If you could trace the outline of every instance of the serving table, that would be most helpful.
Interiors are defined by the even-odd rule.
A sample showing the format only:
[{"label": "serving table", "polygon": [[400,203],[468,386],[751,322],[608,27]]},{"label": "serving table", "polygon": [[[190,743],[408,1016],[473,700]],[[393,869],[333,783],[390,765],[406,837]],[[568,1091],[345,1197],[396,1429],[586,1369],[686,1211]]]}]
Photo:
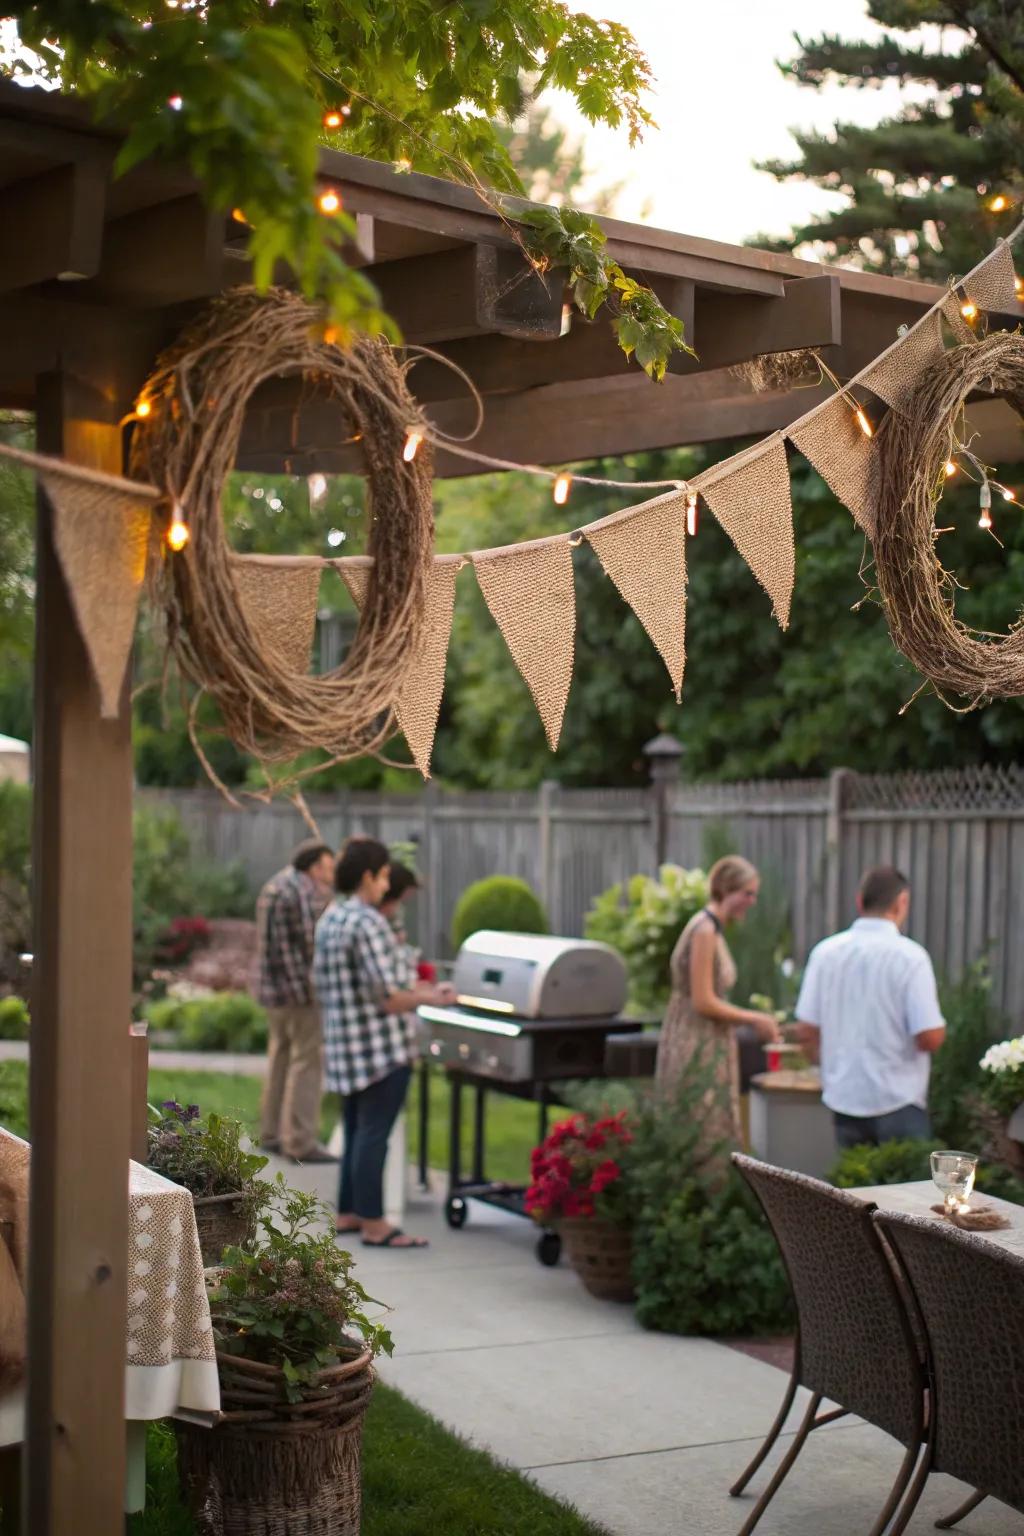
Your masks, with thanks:
[{"label": "serving table", "polygon": [[[855,1187],[847,1192],[867,1201],[872,1202],[884,1211],[907,1215],[929,1216],[932,1206],[940,1203],[941,1197],[935,1185],[929,1180],[889,1185]],[[979,1192],[972,1193],[971,1204],[994,1208],[1010,1222],[1009,1227],[999,1230],[974,1230],[970,1235],[1024,1256],[1024,1206]]]},{"label": "serving table", "polygon": [[[128,1185],[129,1212],[128,1316],[125,1349],[125,1417],[128,1422],[129,1469],[126,1508],[129,1512],[143,1508],[145,1489],[145,1422],[172,1416],[212,1425],[221,1407],[209,1304],[192,1199],[188,1191],[138,1163],[130,1162]],[[0,1447],[20,1444],[24,1435],[24,1387],[23,1383],[0,1397]],[[28,1171],[30,1148],[24,1141],[0,1129],[4,1167]]]}]

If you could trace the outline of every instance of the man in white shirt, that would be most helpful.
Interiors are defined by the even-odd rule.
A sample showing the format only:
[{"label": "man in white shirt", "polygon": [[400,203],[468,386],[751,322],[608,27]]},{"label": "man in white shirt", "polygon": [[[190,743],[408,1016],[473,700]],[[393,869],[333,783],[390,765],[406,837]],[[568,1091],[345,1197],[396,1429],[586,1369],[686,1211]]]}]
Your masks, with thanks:
[{"label": "man in white shirt", "polygon": [[931,1133],[927,1107],[931,1055],[944,1043],[945,1031],[932,964],[926,949],[901,933],[910,908],[909,881],[895,869],[887,865],[866,872],[857,893],[860,916],[850,928],[817,944],[809,958],[796,1006],[802,1041],[812,1058],[820,1060],[824,1104],[833,1111],[839,1148],[906,1138],[927,1138]]}]

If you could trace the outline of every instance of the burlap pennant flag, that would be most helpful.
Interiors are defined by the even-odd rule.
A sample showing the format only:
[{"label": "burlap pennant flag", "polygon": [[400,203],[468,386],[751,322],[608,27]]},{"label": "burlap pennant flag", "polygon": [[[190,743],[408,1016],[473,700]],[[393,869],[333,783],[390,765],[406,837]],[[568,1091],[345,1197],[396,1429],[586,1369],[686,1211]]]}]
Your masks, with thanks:
[{"label": "burlap pennant flag", "polygon": [[323,561],[314,557],[268,558],[237,556],[232,563],[241,608],[250,627],[285,666],[301,675],[308,675],[316,620]]},{"label": "burlap pennant flag", "polygon": [[795,570],[795,554],[789,474],[784,438],[778,432],[762,442],[703,473],[691,483],[692,489],[699,491],[771,599],[775,615],[782,629],[788,625]]},{"label": "burlap pennant flag", "polygon": [[[463,556],[435,558],[427,578],[425,623],[420,640],[411,657],[398,692],[395,708],[396,717],[417,767],[425,779],[430,778],[430,763],[443,692],[448,648],[453,617],[457,575],[467,562]],[[357,607],[362,610],[371,574],[369,564],[356,564],[340,559],[335,564]]]},{"label": "burlap pennant flag", "polygon": [[876,522],[877,504],[878,453],[874,438],[864,434],[855,414],[855,408],[848,397],[838,394],[789,428],[785,434],[814,467],[868,535],[873,535]]},{"label": "burlap pennant flag", "polygon": [[471,557],[482,594],[537,705],[551,751],[557,748],[573,671],[575,636],[575,602],[571,551],[568,538],[476,552]]},{"label": "burlap pennant flag", "polygon": [[145,574],[153,501],[118,488],[39,469],[38,476],[53,507],[55,543],[81,633],[98,687],[102,717],[118,717],[122,686],[132,646],[141,587]]},{"label": "burlap pennant flag", "polygon": [[1001,240],[990,255],[971,273],[965,278],[962,286],[968,297],[979,309],[999,313],[1017,314],[1019,309],[1015,284],[1015,272],[1011,247],[1006,241]]},{"label": "burlap pennant flag", "polygon": [[685,493],[673,492],[649,502],[613,514],[583,529],[606,573],[637,616],[667,666],[677,702],[680,698],[685,662],[686,570]]},{"label": "burlap pennant flag", "polygon": [[937,310],[929,313],[893,346],[858,376],[858,382],[862,382],[877,396],[893,407],[901,407],[915,389],[922,373],[945,353],[940,314]]},{"label": "burlap pennant flag", "polygon": [[961,344],[970,344],[978,340],[978,334],[962,315],[961,308],[964,301],[956,293],[950,292],[942,302],[941,311],[956,341]]}]

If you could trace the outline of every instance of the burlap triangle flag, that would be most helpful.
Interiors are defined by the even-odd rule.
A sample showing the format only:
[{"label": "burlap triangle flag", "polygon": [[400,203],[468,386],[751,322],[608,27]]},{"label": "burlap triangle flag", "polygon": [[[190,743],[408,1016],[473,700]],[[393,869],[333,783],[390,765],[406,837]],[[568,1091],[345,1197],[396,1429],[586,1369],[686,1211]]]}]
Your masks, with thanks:
[{"label": "burlap triangle flag", "polygon": [[537,705],[551,751],[557,748],[573,671],[575,636],[575,602],[571,551],[568,538],[476,552],[471,556],[481,592]]},{"label": "burlap triangle flag", "polygon": [[[463,556],[435,558],[428,572],[424,623],[420,639],[411,657],[398,692],[395,708],[396,717],[417,767],[425,779],[430,778],[430,763],[443,692],[458,573],[467,562]],[[362,610],[369,584],[370,566],[340,559],[335,564],[358,609]]]},{"label": "burlap triangle flag", "polygon": [[102,717],[115,719],[119,712],[122,686],[132,646],[141,587],[145,574],[153,501],[126,491],[63,473],[38,470],[38,476],[53,507],[55,544],[80,630],[98,686]]},{"label": "burlap triangle flag", "polygon": [[971,344],[978,340],[980,332],[973,329],[961,313],[962,306],[965,301],[952,291],[943,301],[941,307],[943,315],[956,341],[961,344]]},{"label": "burlap triangle flag", "polygon": [[699,491],[771,599],[776,618],[783,629],[788,625],[795,570],[795,554],[789,474],[784,438],[778,433],[703,473],[692,482],[692,489]]},{"label": "burlap triangle flag", "polygon": [[642,624],[666,664],[677,702],[680,698],[685,661],[686,572],[685,493],[673,492],[643,504],[610,515],[583,530],[606,572]]},{"label": "burlap triangle flag", "polygon": [[233,571],[241,608],[250,627],[265,645],[285,667],[302,675],[308,675],[317,613],[323,562],[317,558],[292,557],[268,558],[238,556],[233,561]]},{"label": "burlap triangle flag", "polygon": [[971,273],[964,280],[962,285],[970,300],[982,310],[1000,313],[1018,314],[1019,309],[1015,284],[1015,272],[1011,247],[1005,240],[1001,240],[990,255]]},{"label": "burlap triangle flag", "polygon": [[878,454],[874,438],[865,435],[855,415],[855,408],[848,397],[838,394],[789,428],[785,434],[814,467],[868,535],[873,535],[876,523],[878,482]]},{"label": "burlap triangle flag", "polygon": [[922,373],[945,353],[940,314],[937,310],[930,312],[872,364],[858,376],[858,381],[866,385],[873,393],[893,407],[901,407],[915,389]]}]

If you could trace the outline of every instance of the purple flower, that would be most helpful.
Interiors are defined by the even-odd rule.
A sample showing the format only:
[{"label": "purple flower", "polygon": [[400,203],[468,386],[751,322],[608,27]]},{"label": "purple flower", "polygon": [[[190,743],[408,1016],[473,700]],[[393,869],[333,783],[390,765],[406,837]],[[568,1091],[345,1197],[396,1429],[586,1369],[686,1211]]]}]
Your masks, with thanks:
[{"label": "purple flower", "polygon": [[200,1107],[196,1104],[191,1104],[187,1106],[184,1118],[188,1121],[194,1121],[200,1118]]}]

